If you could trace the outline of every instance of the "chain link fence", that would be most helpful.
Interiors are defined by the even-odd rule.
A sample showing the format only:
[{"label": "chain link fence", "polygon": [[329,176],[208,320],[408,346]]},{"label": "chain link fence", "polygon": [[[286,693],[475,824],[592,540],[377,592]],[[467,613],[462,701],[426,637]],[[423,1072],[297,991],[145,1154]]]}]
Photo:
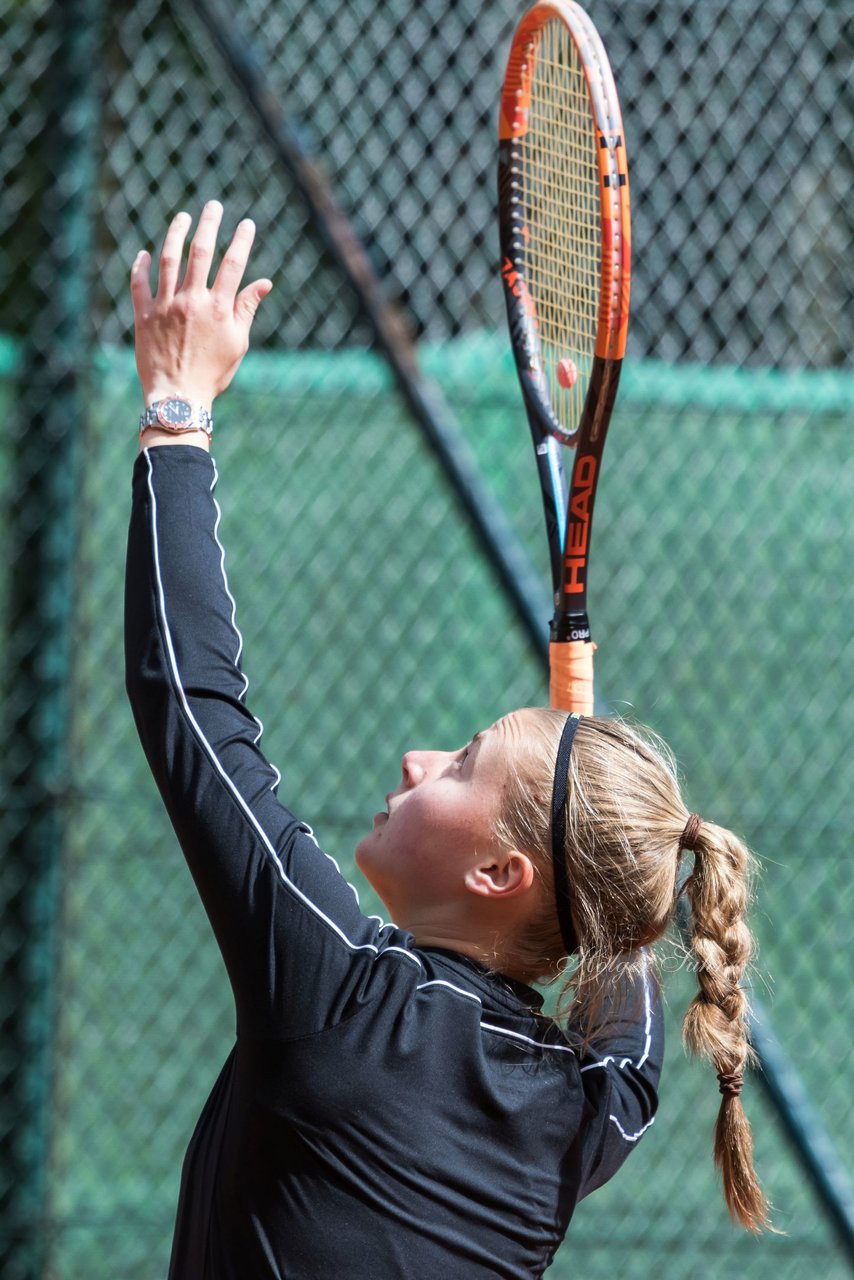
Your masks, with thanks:
[{"label": "chain link fence", "polygon": [[[127,271],[138,247],[155,247],[171,213],[223,198],[228,231],[249,211],[260,229],[253,264],[277,284],[257,319],[254,348],[216,415],[223,530],[255,701],[287,795],[344,865],[410,744],[454,745],[513,706],[545,700],[545,672],[434,453],[410,415],[355,298],[190,0],[0,0],[0,97],[6,117],[0,245],[0,531],[0,666],[3,682],[0,1046],[0,1273],[11,1280],[152,1280],[165,1274],[183,1150],[234,1031],[224,970],[137,746],[120,676],[123,542],[137,412]],[[761,944],[756,989],[820,1120],[850,1161],[854,1123],[844,1072],[852,1019],[851,750],[854,745],[852,463],[852,12],[845,0],[590,2],[620,84],[630,154],[635,262],[630,347],[599,496],[591,604],[603,704],[654,725],[675,747],[696,809],[744,833],[765,862],[755,921]],[[399,0],[319,0],[310,7],[246,0],[219,12],[250,47],[301,144],[321,168],[419,342],[421,365],[452,405],[463,437],[545,583],[547,564],[539,495],[504,328],[494,211],[496,102],[511,32],[521,10],[507,0],[406,5]],[[714,1074],[681,1058],[677,1024],[692,987],[674,948],[669,985],[670,1050],[659,1119],[620,1177],[582,1205],[550,1276],[795,1279],[848,1277],[851,1265],[765,1093],[752,1081],[748,1100],[762,1173],[786,1236],[747,1240],[728,1224],[711,1164]],[[323,570],[343,541],[349,549],[345,579],[330,584]]]}]

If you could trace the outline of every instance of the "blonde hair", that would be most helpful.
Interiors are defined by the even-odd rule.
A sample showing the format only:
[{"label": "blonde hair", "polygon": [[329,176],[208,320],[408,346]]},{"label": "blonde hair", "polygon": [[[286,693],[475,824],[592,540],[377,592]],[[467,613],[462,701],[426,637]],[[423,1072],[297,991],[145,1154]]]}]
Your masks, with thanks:
[{"label": "blonde hair", "polygon": [[[499,835],[531,856],[543,889],[542,905],[522,936],[516,937],[502,957],[504,964],[542,980],[562,979],[557,1011],[591,1033],[606,995],[633,977],[644,962],[638,951],[663,937],[675,913],[683,851],[680,841],[688,819],[671,753],[656,735],[611,718],[586,717],[579,723],[570,758],[566,815],[566,853],[573,921],[578,944],[570,974],[554,904],[551,853],[551,799],[556,753],[566,713],[543,707],[521,712],[522,745],[513,752]],[[691,1052],[710,1059],[719,1075],[740,1075],[753,1056],[747,1038],[747,1000],[741,984],[754,941],[745,921],[753,859],[747,847],[731,832],[703,820],[692,843],[695,865],[683,888],[691,907],[690,945],[700,988],[683,1021],[683,1038]],[[753,1169],[751,1129],[739,1098],[729,1091],[722,1097],[715,1129],[714,1158],[722,1176],[725,1201],[733,1219],[754,1232],[768,1226],[768,1206]]]}]

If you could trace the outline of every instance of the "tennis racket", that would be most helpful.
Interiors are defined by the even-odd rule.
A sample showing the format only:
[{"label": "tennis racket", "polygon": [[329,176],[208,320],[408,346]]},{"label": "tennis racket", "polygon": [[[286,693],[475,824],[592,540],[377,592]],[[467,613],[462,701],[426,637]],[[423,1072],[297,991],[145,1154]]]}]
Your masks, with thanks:
[{"label": "tennis racket", "polygon": [[513,349],[534,446],[545,511],[555,605],[550,637],[550,704],[587,715],[593,711],[593,651],[587,609],[587,584],[593,510],[604,444],[615,400],[626,340],[630,284],[630,208],[625,143],[616,88],[604,48],[592,21],[574,0],[540,0],[523,16],[514,35],[503,86],[499,131],[499,217],[503,283]]}]

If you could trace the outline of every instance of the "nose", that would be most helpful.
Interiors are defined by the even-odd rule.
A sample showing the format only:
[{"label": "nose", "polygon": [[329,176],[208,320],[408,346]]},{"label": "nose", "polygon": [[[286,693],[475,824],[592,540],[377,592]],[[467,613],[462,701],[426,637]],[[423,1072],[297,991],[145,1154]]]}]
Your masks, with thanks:
[{"label": "nose", "polygon": [[404,789],[409,789],[419,784],[427,777],[436,776],[456,758],[456,753],[452,752],[429,750],[410,750],[402,757],[401,768]]},{"label": "nose", "polygon": [[414,787],[423,780],[426,775],[426,769],[422,760],[426,753],[415,751],[409,751],[402,757],[401,768],[403,785],[408,788]]}]

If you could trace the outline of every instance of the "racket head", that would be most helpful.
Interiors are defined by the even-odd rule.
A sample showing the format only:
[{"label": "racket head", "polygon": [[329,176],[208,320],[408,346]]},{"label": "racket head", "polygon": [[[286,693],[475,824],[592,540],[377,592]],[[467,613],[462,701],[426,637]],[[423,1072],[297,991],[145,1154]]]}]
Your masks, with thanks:
[{"label": "racket head", "polygon": [[[602,42],[591,20],[574,0],[539,0],[521,19],[511,46],[502,94],[499,128],[499,219],[503,283],[513,349],[537,457],[546,514],[555,594],[555,615],[552,626],[552,703],[575,711],[592,709],[592,647],[586,609],[587,567],[593,504],[602,452],[626,344],[630,288],[631,246],[629,192],[624,133],[615,83]],[[569,486],[565,482],[556,441],[576,448]]]},{"label": "racket head", "polygon": [[604,48],[591,20],[573,0],[539,0],[520,21],[511,46],[502,93],[499,126],[499,220],[504,288],[511,335],[526,398],[536,410],[542,428],[567,445],[577,443],[596,359],[622,359],[625,349],[629,306],[631,257],[629,193],[623,126],[615,84]]}]

